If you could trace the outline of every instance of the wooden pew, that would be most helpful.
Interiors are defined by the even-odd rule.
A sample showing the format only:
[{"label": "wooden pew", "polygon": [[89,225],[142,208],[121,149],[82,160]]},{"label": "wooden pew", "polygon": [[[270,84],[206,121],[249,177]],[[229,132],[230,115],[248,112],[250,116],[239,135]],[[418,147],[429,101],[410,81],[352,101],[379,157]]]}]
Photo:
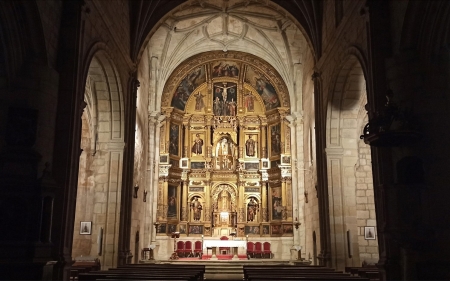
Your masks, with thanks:
[{"label": "wooden pew", "polygon": [[350,275],[349,273],[344,273],[341,271],[337,271],[331,268],[312,266],[292,266],[280,265],[270,266],[252,265],[248,266],[246,265],[243,267],[244,271],[244,278],[249,281],[262,280],[327,280],[350,281],[368,281],[369,279]]},{"label": "wooden pew", "polygon": [[79,280],[97,280],[101,279],[116,280],[127,280],[131,279],[138,280],[203,280],[205,270],[205,266],[181,265],[159,265],[125,265],[118,268],[112,268],[108,270],[90,272],[79,274]]}]

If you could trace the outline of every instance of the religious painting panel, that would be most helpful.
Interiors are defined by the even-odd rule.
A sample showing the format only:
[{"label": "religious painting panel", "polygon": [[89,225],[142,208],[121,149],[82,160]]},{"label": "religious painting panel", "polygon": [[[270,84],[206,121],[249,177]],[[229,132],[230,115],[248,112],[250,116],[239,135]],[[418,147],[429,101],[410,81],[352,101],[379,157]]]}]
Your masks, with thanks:
[{"label": "religious painting panel", "polygon": [[197,111],[202,111],[204,109],[205,105],[205,101],[204,99],[205,95],[203,95],[199,90],[197,93],[193,95],[195,99],[195,103],[194,110]]},{"label": "religious painting panel", "polygon": [[281,224],[273,224],[269,227],[271,227],[270,232],[272,236],[280,236],[282,233],[282,228]]},{"label": "religious painting panel", "polygon": [[180,224],[179,226],[179,230],[180,234],[187,234],[187,225],[185,224]]},{"label": "religious painting panel", "polygon": [[252,93],[251,91],[246,91],[244,95],[244,107],[245,107],[247,112],[254,112],[255,110],[255,98]]},{"label": "religious painting panel", "polygon": [[178,202],[177,197],[178,199],[177,192],[177,186],[173,186],[169,185],[168,188],[168,201],[167,218],[172,219],[177,219],[178,207]]},{"label": "religious painting panel", "polygon": [[281,155],[281,164],[284,165],[290,165],[291,163],[291,156],[289,155]]},{"label": "religious painting panel", "polygon": [[283,235],[290,236],[294,235],[293,234],[293,224],[284,224],[283,223],[282,228]]},{"label": "religious painting panel", "polygon": [[261,230],[259,225],[253,226],[249,225],[251,226],[245,226],[245,235],[259,235],[261,234]]},{"label": "religious painting panel", "polygon": [[189,225],[189,235],[198,234],[200,235],[204,233],[204,229],[203,225]]},{"label": "religious painting panel", "polygon": [[160,157],[160,164],[169,164],[169,155],[167,154],[161,154]]},{"label": "religious painting panel", "polygon": [[177,232],[177,225],[175,224],[168,224],[168,228],[167,226],[168,232],[170,234],[176,232]]},{"label": "religious painting panel", "polygon": [[179,160],[180,164],[179,162],[179,167],[182,169],[188,169],[189,167],[189,159],[187,158],[182,158]]},{"label": "religious painting panel", "polygon": [[239,70],[240,72],[239,66],[236,62],[230,61],[219,61],[213,63],[211,69],[211,76],[212,78],[223,77],[236,77],[236,79],[239,75]]},{"label": "religious painting panel", "polygon": [[185,107],[189,97],[196,88],[206,81],[205,69],[204,65],[196,68],[187,75],[181,82],[177,88],[174,94],[172,99],[171,106],[183,111],[185,110]]},{"label": "religious painting panel", "polygon": [[199,156],[204,155],[204,137],[203,133],[195,133],[191,135],[192,145],[191,150],[192,156]]},{"label": "religious painting panel", "polygon": [[169,152],[170,154],[178,156],[179,154],[179,145],[180,137],[179,139],[180,126],[177,124],[171,124],[170,128],[169,137],[170,137],[169,144]]},{"label": "religious painting panel", "polygon": [[262,230],[262,236],[270,236],[270,225],[263,225],[261,226]]},{"label": "religious painting panel", "polygon": [[167,224],[165,223],[160,223],[157,227],[157,232],[156,230],[157,234],[164,235],[166,234]]},{"label": "religious painting panel", "polygon": [[245,170],[258,170],[259,168],[259,163],[245,163]]},{"label": "religious painting panel", "polygon": [[281,151],[281,128],[280,124],[275,124],[277,125],[270,126],[270,142],[271,146],[270,147],[271,157],[277,156],[280,155]]},{"label": "religious painting panel", "polygon": [[259,71],[249,66],[248,65],[247,70],[245,77],[245,82],[246,82],[253,86],[261,97],[264,103],[266,110],[270,110],[276,108],[280,106],[280,102],[274,87],[266,76]]},{"label": "religious painting panel", "polygon": [[191,162],[191,169],[204,169],[205,167],[205,163],[204,161],[202,162]]},{"label": "religious painting panel", "polygon": [[236,116],[237,102],[237,84],[232,82],[215,82],[213,88],[214,92],[213,99],[213,111],[214,115],[219,116]]},{"label": "religious painting panel", "polygon": [[261,169],[270,169],[270,163],[268,159],[261,159]]},{"label": "religious painting panel", "polygon": [[272,216],[272,220],[281,220],[282,218],[282,214],[283,208],[282,204],[281,187],[272,187],[271,190],[271,199],[272,213],[271,211]]},{"label": "religious painting panel", "polygon": [[245,151],[246,157],[249,157],[254,158],[258,156],[257,152],[258,142],[258,135],[256,134],[246,134],[245,139],[246,139],[245,144]]}]

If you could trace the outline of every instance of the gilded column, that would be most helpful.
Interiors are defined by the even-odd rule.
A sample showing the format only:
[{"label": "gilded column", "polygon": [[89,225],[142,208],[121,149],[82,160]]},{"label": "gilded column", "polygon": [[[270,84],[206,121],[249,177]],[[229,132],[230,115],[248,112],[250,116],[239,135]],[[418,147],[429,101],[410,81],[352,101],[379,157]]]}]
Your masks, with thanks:
[{"label": "gilded column", "polygon": [[203,220],[209,222],[211,221],[212,211],[213,211],[211,207],[212,206],[211,193],[211,181],[207,179],[205,187],[205,199],[206,201],[204,205],[205,206]]},{"label": "gilded column", "polygon": [[240,208],[235,211],[238,212],[238,223],[245,223],[245,215],[244,211],[246,206],[245,207],[244,197],[245,181],[240,181],[238,182],[239,198],[236,199],[237,205],[242,207],[238,207]]},{"label": "gilded column", "polygon": [[287,220],[287,191],[286,186],[287,186],[285,178],[282,178],[282,184],[281,188],[282,192],[282,208],[283,206],[282,215],[282,219],[283,221]]},{"label": "gilded column", "polygon": [[267,125],[266,120],[260,120],[262,121],[261,130],[261,139],[260,143],[261,149],[261,157],[264,158],[268,158],[267,151]]},{"label": "gilded column", "polygon": [[182,203],[182,216],[181,220],[183,221],[187,221],[188,219],[188,211],[187,206],[188,208],[188,198],[187,200],[188,194],[188,189],[189,189],[188,185],[189,181],[188,180],[184,180],[183,183]]},{"label": "gilded column", "polygon": [[183,156],[181,157],[190,157],[190,153],[189,144],[190,135],[189,116],[184,116],[183,119],[184,132],[183,147]]},{"label": "gilded column", "polygon": [[163,220],[165,220],[167,219],[168,203],[168,178],[166,177],[164,177],[163,184]]},{"label": "gilded column", "polygon": [[261,217],[262,215],[261,221],[266,222],[268,222],[268,213],[267,206],[268,202],[267,193],[267,183],[266,181],[262,181],[261,184],[261,194],[262,192],[261,201]]},{"label": "gilded column", "polygon": [[286,129],[286,123],[285,116],[286,118],[287,109],[285,108],[280,108],[278,109],[280,117],[280,121],[281,133],[280,131],[281,137],[281,142],[280,146],[281,150],[281,153],[286,153],[286,145],[287,141],[286,137],[288,134],[290,138],[290,134],[291,133],[287,134]]}]

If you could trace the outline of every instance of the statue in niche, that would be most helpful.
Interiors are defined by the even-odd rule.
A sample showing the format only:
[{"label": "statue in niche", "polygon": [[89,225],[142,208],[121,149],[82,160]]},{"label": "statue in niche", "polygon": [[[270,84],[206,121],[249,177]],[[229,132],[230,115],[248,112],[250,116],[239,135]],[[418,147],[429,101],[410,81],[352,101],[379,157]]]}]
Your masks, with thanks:
[{"label": "statue in niche", "polygon": [[225,170],[229,170],[233,168],[234,161],[233,160],[234,145],[233,144],[229,142],[227,138],[223,138],[222,140],[218,142],[216,149],[216,154],[217,158],[216,167],[218,169]]},{"label": "statue in niche", "polygon": [[236,116],[236,103],[233,98],[232,98],[230,102],[229,101],[227,105],[228,107],[228,115],[231,116]]},{"label": "statue in niche", "polygon": [[229,211],[229,203],[228,201],[229,197],[229,193],[227,191],[223,190],[221,193],[221,211]]},{"label": "statue in niche", "polygon": [[200,138],[200,134],[196,134],[196,137],[193,142],[194,142],[193,146],[192,147],[191,152],[198,155],[201,155],[202,153],[203,140]]},{"label": "statue in niche", "polygon": [[223,108],[222,104],[223,104],[221,100],[220,101],[219,97],[216,97],[213,103],[213,109],[214,115],[218,116],[222,116],[222,106]]},{"label": "statue in niche", "polygon": [[256,150],[256,142],[252,139],[252,135],[249,135],[249,139],[246,142],[245,146],[246,148],[246,152],[247,156],[251,156],[251,157],[255,156]]},{"label": "statue in niche", "polygon": [[256,214],[258,210],[258,204],[255,200],[254,197],[251,197],[250,200],[247,205],[247,221],[254,221]]},{"label": "statue in niche", "polygon": [[191,207],[193,210],[194,220],[196,221],[200,221],[201,217],[202,205],[200,201],[199,202],[197,195],[191,203]]}]

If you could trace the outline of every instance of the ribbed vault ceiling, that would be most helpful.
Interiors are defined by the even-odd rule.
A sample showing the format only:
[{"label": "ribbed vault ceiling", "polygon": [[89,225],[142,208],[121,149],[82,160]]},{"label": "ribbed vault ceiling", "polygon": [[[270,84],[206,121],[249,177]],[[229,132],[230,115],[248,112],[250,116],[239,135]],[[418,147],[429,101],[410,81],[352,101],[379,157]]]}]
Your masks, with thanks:
[{"label": "ribbed vault ceiling", "polygon": [[278,71],[288,87],[289,92],[295,93],[295,81],[302,72],[302,67],[307,49],[311,46],[305,36],[305,31],[299,29],[300,25],[298,21],[285,10],[273,2],[265,0],[191,0],[180,5],[165,15],[153,29],[146,48],[149,55],[158,59],[158,89],[163,89],[165,83],[170,75],[177,66],[188,58],[200,53],[215,50],[227,51],[232,50],[250,53],[267,61]]}]

